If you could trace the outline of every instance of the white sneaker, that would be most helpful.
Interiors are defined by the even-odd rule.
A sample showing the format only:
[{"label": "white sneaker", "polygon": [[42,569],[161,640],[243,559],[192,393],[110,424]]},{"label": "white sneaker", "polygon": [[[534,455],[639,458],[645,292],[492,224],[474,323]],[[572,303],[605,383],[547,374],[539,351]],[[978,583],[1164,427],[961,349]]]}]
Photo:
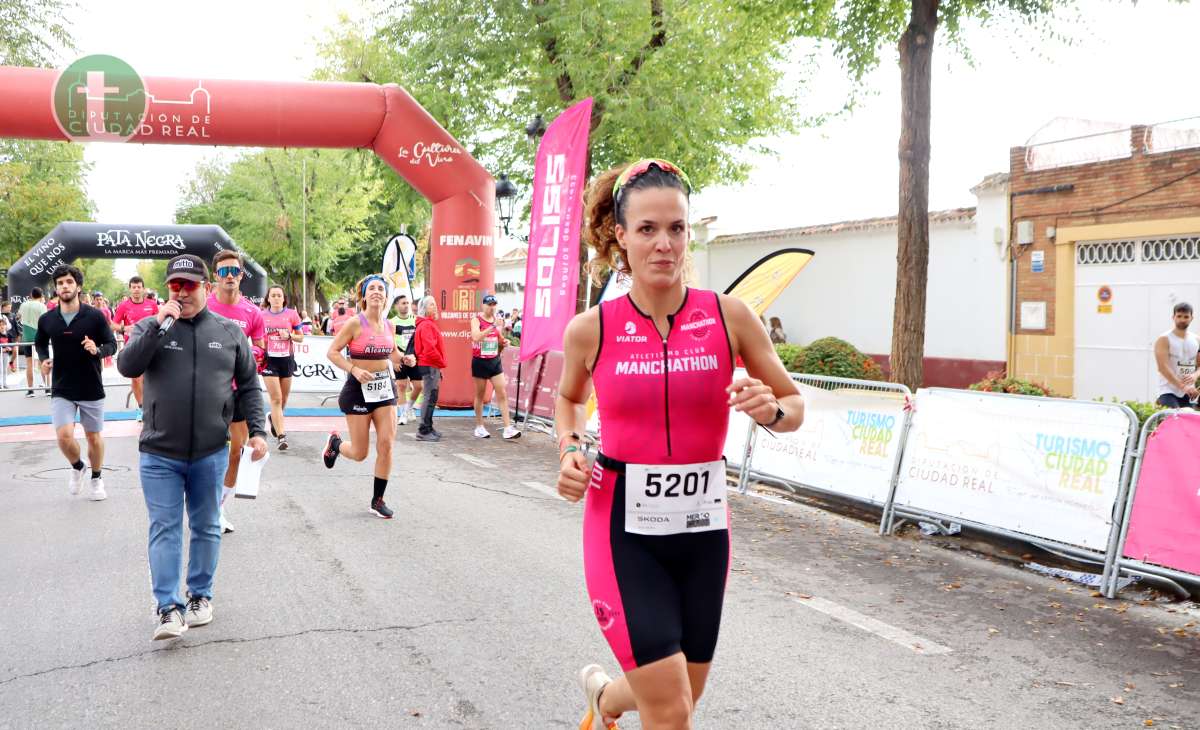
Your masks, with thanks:
[{"label": "white sneaker", "polygon": [[231,522],[227,520],[223,506],[222,506],[219,513],[219,521],[222,533],[224,534],[233,533],[235,530]]},{"label": "white sneaker", "polygon": [[206,598],[194,596],[189,596],[186,610],[184,618],[188,627],[197,627],[209,624],[213,618],[213,613],[210,601]]},{"label": "white sneaker", "polygon": [[505,427],[502,434],[504,439],[512,439],[519,438],[523,433],[514,426],[510,424],[509,426]]},{"label": "white sneaker", "polygon": [[579,673],[579,681],[587,699],[588,708],[585,717],[579,726],[581,730],[604,730],[617,728],[615,718],[607,721],[603,717],[599,708],[599,699],[603,689],[613,681],[599,665],[592,664],[581,669]]},{"label": "white sneaker", "polygon": [[91,488],[90,501],[104,501],[107,497],[102,478],[91,478]]},{"label": "white sneaker", "polygon": [[159,623],[154,632],[153,636],[153,640],[160,640],[177,638],[183,634],[188,628],[181,613],[178,608],[173,608],[168,611],[165,611],[159,615]]},{"label": "white sneaker", "polygon": [[77,495],[80,493],[83,483],[87,476],[87,469],[85,465],[84,469],[76,470],[72,468],[69,477],[68,486],[70,495]]},{"label": "white sneaker", "polygon": [[409,417],[409,409],[407,405],[399,408],[398,425],[402,426],[407,425]]},{"label": "white sneaker", "polygon": [[475,427],[474,436],[478,438],[490,438],[490,434],[487,430],[485,426],[481,425]]}]

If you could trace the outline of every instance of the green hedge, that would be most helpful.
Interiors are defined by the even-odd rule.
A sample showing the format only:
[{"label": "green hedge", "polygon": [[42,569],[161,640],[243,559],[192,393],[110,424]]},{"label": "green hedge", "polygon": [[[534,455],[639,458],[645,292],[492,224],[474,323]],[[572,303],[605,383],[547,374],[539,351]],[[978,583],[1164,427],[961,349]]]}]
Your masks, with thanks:
[{"label": "green hedge", "polygon": [[814,341],[800,349],[792,358],[791,372],[807,374],[815,374],[854,379],[879,381],[883,379],[883,372],[878,363],[846,341],[833,337],[826,337]]},{"label": "green hedge", "polygon": [[1048,387],[1036,382],[1007,376],[1002,372],[991,372],[982,380],[969,386],[970,390],[990,392],[995,392],[1035,396],[1058,397]]}]

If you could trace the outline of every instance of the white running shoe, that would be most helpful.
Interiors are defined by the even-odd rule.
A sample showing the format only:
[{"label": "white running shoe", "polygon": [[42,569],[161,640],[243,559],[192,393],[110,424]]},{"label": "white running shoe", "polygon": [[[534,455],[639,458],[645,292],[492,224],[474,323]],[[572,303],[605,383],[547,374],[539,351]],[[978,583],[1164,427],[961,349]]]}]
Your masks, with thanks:
[{"label": "white running shoe", "polygon": [[617,730],[617,724],[614,718],[606,723],[599,708],[599,699],[603,690],[612,680],[599,665],[591,664],[581,669],[579,673],[579,681],[587,699],[588,709],[579,726],[579,730]]},{"label": "white running shoe", "polygon": [[159,623],[154,632],[153,636],[153,640],[162,640],[176,638],[182,635],[186,631],[188,627],[183,618],[182,614],[178,608],[172,608],[159,614]]},{"label": "white running shoe", "polygon": [[107,497],[102,478],[91,478],[91,488],[90,501],[104,501]]},{"label": "white running shoe", "polygon": [[235,529],[231,522],[227,520],[223,506],[221,506],[219,514],[219,521],[222,534],[234,533]]},{"label": "white running shoe", "polygon": [[398,424],[402,426],[407,425],[409,418],[409,407],[406,405],[399,407]]},{"label": "white running shoe", "polygon": [[485,426],[481,425],[475,427],[474,433],[475,438],[490,438],[490,434],[487,430]]},{"label": "white running shoe", "polygon": [[70,495],[77,495],[80,493],[83,483],[87,476],[87,469],[86,466],[82,469],[76,470],[72,468],[70,471],[68,485]]},{"label": "white running shoe", "polygon": [[504,439],[512,439],[519,438],[523,433],[514,426],[510,424],[509,426],[505,427],[502,434]]},{"label": "white running shoe", "polygon": [[184,618],[186,625],[191,628],[203,626],[211,623],[213,616],[213,612],[210,600],[203,597],[189,596]]}]

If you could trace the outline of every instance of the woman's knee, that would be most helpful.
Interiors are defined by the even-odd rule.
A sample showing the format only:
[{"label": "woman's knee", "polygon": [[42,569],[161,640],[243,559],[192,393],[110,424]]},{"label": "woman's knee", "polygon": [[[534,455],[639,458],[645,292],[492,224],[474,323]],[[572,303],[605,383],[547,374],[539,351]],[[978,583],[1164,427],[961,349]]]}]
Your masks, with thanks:
[{"label": "woman's knee", "polygon": [[689,692],[667,697],[656,698],[652,701],[638,701],[638,712],[645,727],[662,728],[670,728],[674,730],[683,730],[691,728],[691,718],[694,708],[694,703]]}]

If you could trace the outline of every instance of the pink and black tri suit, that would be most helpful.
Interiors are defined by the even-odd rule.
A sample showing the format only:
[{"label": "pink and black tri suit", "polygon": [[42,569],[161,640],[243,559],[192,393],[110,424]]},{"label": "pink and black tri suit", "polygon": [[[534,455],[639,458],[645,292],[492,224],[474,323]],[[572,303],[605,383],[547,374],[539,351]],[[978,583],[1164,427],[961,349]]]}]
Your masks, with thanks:
[{"label": "pink and black tri suit", "polygon": [[600,344],[592,370],[602,429],[602,445],[587,493],[584,520],[584,558],[587,587],[597,622],[625,671],[683,652],[688,662],[709,663],[715,652],[729,563],[729,538],[723,451],[729,415],[727,387],[733,378],[732,348],[717,293],[689,288],[679,311],[668,317],[669,331],[664,339],[650,316],[642,312],[628,295],[600,304]]},{"label": "pink and black tri suit", "polygon": [[[366,415],[381,407],[394,406],[396,402],[395,393],[395,384],[392,378],[392,369],[389,367],[375,373],[377,381],[365,386],[352,376],[348,376],[339,396],[339,407],[345,415]],[[359,313],[360,333],[351,340],[347,347],[348,355],[352,360],[388,360],[395,347],[395,329],[391,322],[384,320],[384,328],[382,332],[375,332],[364,314]],[[382,388],[391,393],[391,397],[378,399],[376,394]],[[373,392],[364,394],[364,387]]]}]

